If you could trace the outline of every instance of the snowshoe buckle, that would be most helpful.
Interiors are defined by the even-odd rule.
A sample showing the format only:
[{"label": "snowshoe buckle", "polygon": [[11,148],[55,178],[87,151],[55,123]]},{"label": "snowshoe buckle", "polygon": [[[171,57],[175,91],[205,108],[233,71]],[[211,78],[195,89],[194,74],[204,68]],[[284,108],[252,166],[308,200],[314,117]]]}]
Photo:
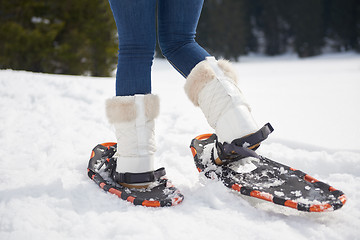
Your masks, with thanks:
[{"label": "snowshoe buckle", "polygon": [[222,143],[218,142],[216,137],[215,143],[217,151],[219,157],[214,160],[217,165],[227,164],[232,162],[237,161],[243,158],[250,157],[259,158],[259,155],[254,151],[259,147],[261,142],[265,140],[269,135],[274,130],[270,123],[267,123],[260,129],[256,132],[252,134],[233,140],[230,144],[226,142]]}]

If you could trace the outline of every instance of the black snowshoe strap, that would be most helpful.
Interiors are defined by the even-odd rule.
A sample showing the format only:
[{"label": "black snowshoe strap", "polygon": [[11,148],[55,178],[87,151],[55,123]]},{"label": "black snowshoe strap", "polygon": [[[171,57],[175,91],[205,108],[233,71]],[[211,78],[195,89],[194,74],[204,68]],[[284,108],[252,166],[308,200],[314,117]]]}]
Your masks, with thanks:
[{"label": "black snowshoe strap", "polygon": [[259,155],[254,151],[259,147],[260,143],[268,137],[270,133],[274,130],[270,123],[267,123],[260,129],[256,132],[250,135],[240,138],[233,140],[230,145],[228,142],[221,143],[216,140],[216,146],[217,152],[219,157],[215,159],[216,164],[220,165],[221,164],[227,164],[232,162],[237,161],[243,158],[250,157],[259,158]]},{"label": "black snowshoe strap", "polygon": [[141,183],[152,182],[156,181],[166,174],[165,168],[162,167],[154,171],[145,172],[141,173],[131,173],[127,172],[125,173],[121,173],[115,172],[113,176],[114,181],[118,183],[123,183],[132,184]]},{"label": "black snowshoe strap", "polygon": [[230,143],[240,147],[247,148],[255,150],[259,147],[260,142],[264,141],[269,135],[269,134],[273,132],[274,130],[270,123],[267,123],[260,129],[256,132],[252,134],[245,136],[241,138],[235,139]]},{"label": "black snowshoe strap", "polygon": [[232,144],[216,142],[216,149],[218,154],[218,158],[214,159],[216,164],[219,165],[231,163],[247,157],[252,157],[259,158],[259,155],[253,150],[248,148],[236,146],[237,145]]}]

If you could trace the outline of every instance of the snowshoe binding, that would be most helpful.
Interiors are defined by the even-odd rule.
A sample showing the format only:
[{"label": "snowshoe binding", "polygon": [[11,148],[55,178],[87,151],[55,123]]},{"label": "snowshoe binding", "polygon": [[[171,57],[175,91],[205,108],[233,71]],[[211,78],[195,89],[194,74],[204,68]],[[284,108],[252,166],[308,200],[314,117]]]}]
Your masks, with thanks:
[{"label": "snowshoe binding", "polygon": [[[162,168],[152,172],[140,173],[116,173],[116,159],[115,155],[117,148],[117,144],[112,142],[108,143],[98,144],[92,151],[92,152],[88,166],[88,176],[101,188],[105,191],[116,195],[120,198],[128,201],[136,205],[140,205],[148,207],[160,207],[173,206],[181,203],[184,197],[171,183],[171,182],[164,177],[166,169]],[[118,183],[133,184],[144,182],[151,182],[147,188],[129,188]]]},{"label": "snowshoe binding", "polygon": [[218,142],[217,134],[205,134],[198,136],[192,140],[190,147],[194,158],[195,164],[199,172],[203,172],[207,178],[220,180],[225,186],[247,196],[253,197],[298,210],[308,212],[318,212],[333,211],[342,207],[346,201],[346,197],[343,192],[334,188],[329,185],[318,180],[301,171],[292,168],[259,155],[254,150],[258,148],[261,141],[265,140],[273,130],[272,126],[268,123],[262,128],[254,134],[232,141],[231,144]]}]

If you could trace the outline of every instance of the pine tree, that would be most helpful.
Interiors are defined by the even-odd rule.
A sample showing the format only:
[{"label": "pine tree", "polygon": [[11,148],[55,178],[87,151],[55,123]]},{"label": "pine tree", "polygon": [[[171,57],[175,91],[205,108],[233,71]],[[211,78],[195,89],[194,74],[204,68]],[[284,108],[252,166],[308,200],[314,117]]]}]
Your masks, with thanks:
[{"label": "pine tree", "polygon": [[20,69],[39,72],[59,73],[70,74],[88,74],[96,76],[105,76],[109,75],[116,61],[116,45],[115,24],[108,3],[100,0],[56,1],[39,0],[35,1],[19,0],[8,1],[4,0],[0,0],[1,6],[0,19],[1,23],[0,28],[0,68],[5,68]]},{"label": "pine tree", "polygon": [[326,14],[327,32],[327,37],[333,40],[333,44],[332,47],[339,51],[345,51],[353,49],[360,50],[360,1],[356,0],[349,0],[345,1],[339,0],[328,0],[326,2],[327,16]]},{"label": "pine tree", "polygon": [[203,45],[216,55],[235,60],[241,55],[246,54],[248,51],[247,43],[251,37],[251,33],[248,7],[246,0],[206,0],[198,29],[199,43]]},{"label": "pine tree", "polygon": [[322,0],[305,0],[299,1],[293,0],[288,2],[288,8],[291,10],[288,14],[288,18],[293,32],[294,42],[294,48],[300,57],[307,57],[317,55],[321,53],[321,49],[324,44],[324,33],[323,10],[324,8]]},{"label": "pine tree", "polygon": [[264,53],[271,56],[283,53],[287,50],[287,46],[289,37],[289,24],[287,20],[284,15],[284,11],[289,11],[286,8],[286,1],[280,0],[274,1],[258,0],[253,2],[253,4],[256,10],[253,14],[256,21],[255,21],[252,27],[258,29],[263,32],[264,36]]}]

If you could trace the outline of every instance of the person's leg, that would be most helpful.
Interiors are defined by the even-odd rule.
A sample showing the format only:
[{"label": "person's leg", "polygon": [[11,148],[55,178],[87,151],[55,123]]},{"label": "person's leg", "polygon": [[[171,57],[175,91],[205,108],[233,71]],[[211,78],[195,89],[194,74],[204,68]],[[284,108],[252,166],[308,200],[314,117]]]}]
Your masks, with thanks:
[{"label": "person's leg", "polygon": [[122,173],[128,172],[135,173],[153,171],[154,167],[155,140],[154,135],[154,121],[159,110],[159,101],[157,96],[151,94],[151,70],[156,40],[156,28],[155,24],[156,10],[156,0],[109,0],[110,4],[118,30],[119,44],[119,49],[118,66],[116,78],[116,96],[106,101],[106,113],[109,121],[114,127],[117,140],[117,166],[116,171]]},{"label": "person's leg", "polygon": [[212,57],[200,46],[196,43],[195,38],[197,24],[202,10],[203,0],[159,0],[158,13],[158,22],[159,42],[163,54],[176,69],[187,79],[185,87],[185,91],[193,103],[201,108],[210,125],[213,127],[221,142],[230,142],[235,139],[253,133],[258,130],[257,125],[253,119],[249,108],[238,86],[235,71],[227,61],[218,61]]},{"label": "person's leg", "polygon": [[163,54],[172,65],[185,77],[187,77],[196,64],[204,60],[209,54],[195,41],[195,37],[197,25],[201,12],[204,0],[159,0],[158,13],[158,22],[159,42]]},{"label": "person's leg", "polygon": [[116,78],[116,96],[125,96],[139,94],[146,94],[151,93],[151,69],[156,41],[156,27],[155,23],[156,13],[156,0],[109,0],[114,17],[117,26],[119,42],[119,50],[117,71]]},{"label": "person's leg", "polygon": [[[164,167],[154,171],[154,154],[156,150],[155,137],[155,119],[159,113],[159,98],[151,92],[151,69],[156,40],[155,22],[156,18],[156,0],[109,0],[118,29],[119,39],[119,53],[116,83],[116,96],[106,100],[106,113],[109,123],[113,125],[117,141],[117,148],[113,165],[109,163],[107,172],[115,183],[122,185],[121,189],[113,183],[114,188],[106,188],[101,183],[100,186],[110,193],[111,189],[120,197],[137,205],[156,207],[167,206],[172,206],[180,203],[184,197],[167,179],[163,177],[166,173]],[[138,188],[142,190],[133,190]]]}]

